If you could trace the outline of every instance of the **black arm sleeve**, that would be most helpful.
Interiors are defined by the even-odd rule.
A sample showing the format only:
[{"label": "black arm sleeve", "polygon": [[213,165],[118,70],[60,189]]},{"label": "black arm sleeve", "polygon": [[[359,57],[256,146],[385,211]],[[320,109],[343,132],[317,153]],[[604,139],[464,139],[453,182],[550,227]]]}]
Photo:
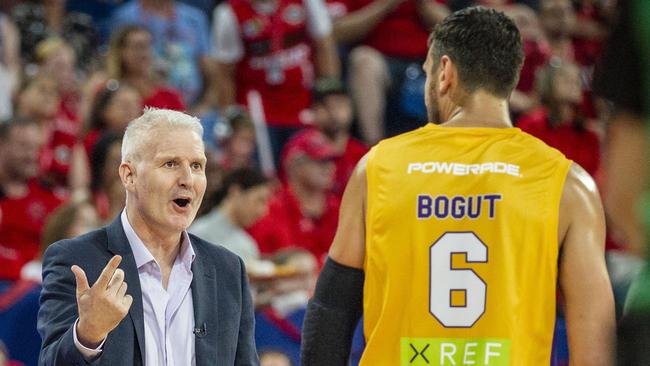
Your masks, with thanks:
[{"label": "black arm sleeve", "polygon": [[364,274],[362,270],[344,266],[328,258],[325,263],[318,280],[313,298],[309,302],[302,330],[301,365],[306,366],[330,366],[347,365],[354,331],[362,312]]}]

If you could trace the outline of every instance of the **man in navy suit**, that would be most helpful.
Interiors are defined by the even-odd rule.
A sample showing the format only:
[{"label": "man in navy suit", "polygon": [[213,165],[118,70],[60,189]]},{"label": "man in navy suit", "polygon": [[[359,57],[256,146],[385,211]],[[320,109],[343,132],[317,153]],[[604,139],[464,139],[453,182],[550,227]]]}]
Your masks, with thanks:
[{"label": "man in navy suit", "polygon": [[124,135],[119,173],[126,192],[126,207],[111,225],[74,239],[61,241],[49,247],[43,261],[43,288],[37,326],[43,340],[39,363],[43,365],[236,365],[259,365],[254,340],[254,312],[243,263],[236,255],[187,233],[187,229],[195,217],[206,188],[204,144],[201,139],[203,131],[198,119],[176,111],[147,109],[143,115],[130,123]]}]

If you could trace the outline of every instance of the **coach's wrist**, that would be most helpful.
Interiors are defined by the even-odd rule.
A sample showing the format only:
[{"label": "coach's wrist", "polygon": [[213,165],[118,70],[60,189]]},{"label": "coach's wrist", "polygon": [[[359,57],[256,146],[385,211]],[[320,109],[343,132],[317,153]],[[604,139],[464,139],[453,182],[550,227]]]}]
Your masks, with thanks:
[{"label": "coach's wrist", "polygon": [[81,319],[78,320],[76,330],[78,341],[85,347],[91,349],[95,349],[100,346],[104,339],[106,338],[107,334],[100,332],[96,330],[89,324]]}]

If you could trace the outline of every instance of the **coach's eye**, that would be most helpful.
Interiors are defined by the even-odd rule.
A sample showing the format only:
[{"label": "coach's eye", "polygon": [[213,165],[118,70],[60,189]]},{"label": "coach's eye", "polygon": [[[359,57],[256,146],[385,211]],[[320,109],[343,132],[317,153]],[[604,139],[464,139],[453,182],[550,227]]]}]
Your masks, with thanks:
[{"label": "coach's eye", "polygon": [[175,166],[175,162],[173,161],[169,161],[165,162],[164,166],[169,168],[173,168]]}]

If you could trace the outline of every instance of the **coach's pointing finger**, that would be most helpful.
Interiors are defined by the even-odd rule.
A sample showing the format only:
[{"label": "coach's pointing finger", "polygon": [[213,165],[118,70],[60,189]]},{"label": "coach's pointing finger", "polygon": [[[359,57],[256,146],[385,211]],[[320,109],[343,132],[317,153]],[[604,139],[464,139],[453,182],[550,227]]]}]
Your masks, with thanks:
[{"label": "coach's pointing finger", "polygon": [[80,342],[85,346],[91,348],[97,347],[127,314],[132,302],[131,296],[126,293],[127,285],[124,281],[124,271],[117,268],[121,260],[121,256],[114,256],[108,263],[93,286],[89,288],[87,279],[83,270],[78,266],[71,267],[77,282],[77,302],[79,314],[79,321],[77,325],[77,335]]}]

